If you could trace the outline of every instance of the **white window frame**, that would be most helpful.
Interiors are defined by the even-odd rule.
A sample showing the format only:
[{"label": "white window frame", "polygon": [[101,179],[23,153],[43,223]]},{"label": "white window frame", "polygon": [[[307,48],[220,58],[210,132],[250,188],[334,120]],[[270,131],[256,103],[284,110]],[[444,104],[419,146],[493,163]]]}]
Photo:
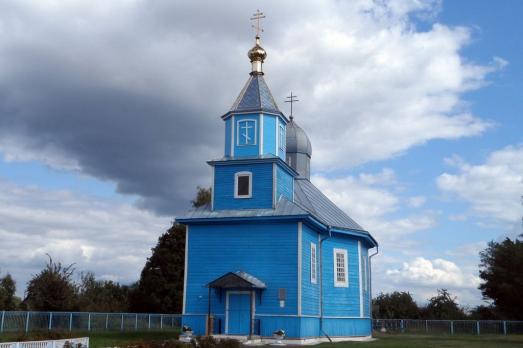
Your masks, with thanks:
[{"label": "white window frame", "polygon": [[316,284],[317,282],[317,248],[316,244],[311,242],[310,245],[310,279],[311,283]]},{"label": "white window frame", "polygon": [[283,151],[285,154],[286,148],[286,144],[285,129],[285,125],[281,123],[280,122],[279,129],[279,150]]},{"label": "white window frame", "polygon": [[[349,282],[348,261],[348,256],[347,251],[346,249],[342,249],[334,248],[333,251],[333,264],[334,282],[334,286],[337,287],[347,287],[349,286]],[[344,258],[344,268],[345,278],[342,282],[338,279],[337,268],[337,256],[338,254],[342,254]]]},{"label": "white window frame", "polygon": [[[234,188],[234,197],[240,199],[248,198],[252,198],[252,172],[244,171],[240,172],[235,173]],[[247,195],[239,195],[238,192],[238,180],[240,176],[248,176],[249,178],[249,194]]]},{"label": "white window frame", "polygon": [[[256,146],[257,144],[257,120],[255,119],[241,119],[236,121],[236,145],[239,146]],[[240,125],[242,122],[246,122],[249,121],[254,122],[254,143],[250,144],[240,144],[240,139],[241,129]]]}]

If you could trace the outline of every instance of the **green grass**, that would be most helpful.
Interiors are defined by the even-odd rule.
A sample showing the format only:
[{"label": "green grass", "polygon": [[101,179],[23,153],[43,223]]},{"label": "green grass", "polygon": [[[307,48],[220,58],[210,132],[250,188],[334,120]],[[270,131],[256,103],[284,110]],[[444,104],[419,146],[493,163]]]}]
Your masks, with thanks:
[{"label": "green grass", "polygon": [[[504,336],[500,335],[462,336],[436,335],[376,334],[375,333],[376,340],[372,342],[353,342],[325,343],[319,346],[322,348],[350,348],[354,347],[375,348],[510,348],[514,347],[523,348],[523,335],[514,335]],[[63,333],[69,337],[90,337],[90,348],[114,347],[132,343],[151,341],[162,341],[172,339],[178,337],[178,331],[149,331],[103,332],[81,332]],[[5,341],[16,340],[17,334],[10,334],[8,335],[0,336],[0,342]]]},{"label": "green grass", "polygon": [[350,348],[355,347],[382,348],[510,348],[514,347],[523,348],[523,335],[505,336],[498,335],[466,336],[455,336],[441,335],[437,336],[423,335],[415,335],[393,334],[386,335],[380,334],[373,336],[378,339],[371,342],[352,342],[326,343],[319,346],[322,348],[342,348],[346,347]]}]

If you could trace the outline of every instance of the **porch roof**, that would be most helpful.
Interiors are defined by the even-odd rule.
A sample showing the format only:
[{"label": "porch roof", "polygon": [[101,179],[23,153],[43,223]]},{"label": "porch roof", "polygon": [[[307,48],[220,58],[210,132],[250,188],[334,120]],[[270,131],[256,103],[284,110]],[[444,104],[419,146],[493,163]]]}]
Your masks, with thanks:
[{"label": "porch roof", "polygon": [[210,288],[229,289],[265,289],[266,287],[265,283],[253,276],[245,272],[241,271],[234,272],[229,272],[223,275],[211,282],[205,285]]}]

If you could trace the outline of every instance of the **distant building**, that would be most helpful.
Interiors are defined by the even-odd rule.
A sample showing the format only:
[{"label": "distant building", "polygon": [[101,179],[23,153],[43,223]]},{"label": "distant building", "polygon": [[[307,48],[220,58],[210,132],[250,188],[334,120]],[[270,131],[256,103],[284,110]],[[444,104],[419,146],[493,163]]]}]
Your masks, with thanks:
[{"label": "distant building", "polygon": [[309,181],[312,149],[308,136],[291,117],[287,118],[279,109],[263,77],[262,66],[267,54],[256,36],[256,45],[247,53],[253,66],[249,78],[230,110],[222,116],[225,127],[225,145],[223,158],[207,162],[213,168],[212,206],[195,209],[176,219],[187,226],[183,310],[183,324],[191,327],[196,334],[257,335],[264,337],[272,336],[274,331],[282,328],[289,339],[312,339],[322,337],[350,337],[371,335],[371,305],[369,248],[377,247],[377,241],[365,230],[332,202]]}]

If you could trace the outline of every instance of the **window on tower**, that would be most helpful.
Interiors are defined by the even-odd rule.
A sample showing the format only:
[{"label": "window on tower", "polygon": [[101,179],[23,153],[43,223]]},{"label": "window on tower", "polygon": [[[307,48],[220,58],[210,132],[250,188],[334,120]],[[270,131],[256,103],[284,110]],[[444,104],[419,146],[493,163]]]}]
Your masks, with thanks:
[{"label": "window on tower", "polygon": [[256,128],[256,120],[252,119],[247,120],[239,120],[237,123],[237,146],[245,146],[256,145],[257,140],[256,135],[257,135]]},{"label": "window on tower", "polygon": [[252,198],[252,172],[239,172],[235,174],[235,189],[234,198]]},{"label": "window on tower", "polygon": [[334,287],[348,287],[348,270],[347,249],[334,249],[334,281]]},{"label": "window on tower", "polygon": [[280,151],[285,152],[286,148],[286,138],[285,129],[285,125],[281,124],[280,123],[279,132],[279,147]]}]

